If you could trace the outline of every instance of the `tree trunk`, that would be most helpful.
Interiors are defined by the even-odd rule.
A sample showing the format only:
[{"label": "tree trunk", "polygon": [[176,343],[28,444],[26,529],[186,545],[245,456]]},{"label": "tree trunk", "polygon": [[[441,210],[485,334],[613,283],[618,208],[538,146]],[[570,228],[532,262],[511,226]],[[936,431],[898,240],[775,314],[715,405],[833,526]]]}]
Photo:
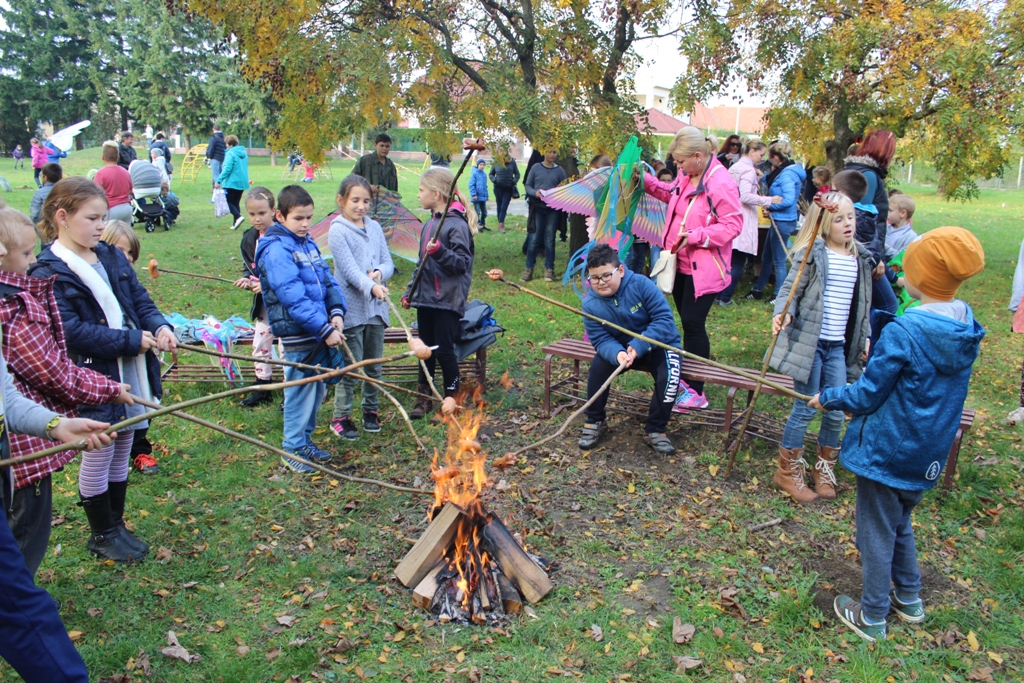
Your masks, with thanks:
[{"label": "tree trunk", "polygon": [[863,133],[863,129],[856,131],[850,129],[848,112],[845,107],[840,107],[833,115],[834,139],[825,143],[828,162],[828,166],[833,175],[843,170],[844,160],[847,156],[848,149],[857,139]]},{"label": "tree trunk", "polygon": [[277,166],[277,152],[272,150],[270,154],[270,165],[273,166]]},{"label": "tree trunk", "polygon": [[[570,213],[569,222],[568,257],[575,253],[589,241],[586,230],[585,216]],[[556,162],[565,170],[569,183],[579,178],[580,170],[575,157],[571,150],[563,150]]]}]

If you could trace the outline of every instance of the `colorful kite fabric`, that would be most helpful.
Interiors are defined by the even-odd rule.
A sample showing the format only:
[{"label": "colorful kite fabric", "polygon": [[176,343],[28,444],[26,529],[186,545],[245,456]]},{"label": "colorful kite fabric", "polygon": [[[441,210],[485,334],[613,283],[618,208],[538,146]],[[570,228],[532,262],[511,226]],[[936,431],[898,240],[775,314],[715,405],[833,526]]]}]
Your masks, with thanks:
[{"label": "colorful kite fabric", "polygon": [[[381,225],[391,253],[395,256],[414,263],[418,261],[419,244],[423,223],[405,207],[400,202],[401,196],[395,192],[381,189],[371,204],[371,211],[369,215]],[[324,258],[331,258],[331,254],[328,239],[330,224],[339,212],[335,210],[312,227],[309,234],[316,242]]]},{"label": "colorful kite fabric", "polygon": [[[235,343],[244,339],[252,339],[254,332],[253,325],[236,315],[221,321],[212,316],[204,316],[203,318],[189,319],[178,313],[173,313],[165,317],[172,326],[175,335],[180,343],[187,344],[202,343],[206,348],[221,352],[231,352]],[[221,357],[211,357],[212,364],[223,371],[228,382],[236,386],[242,385],[245,381],[238,365],[234,360]]]}]

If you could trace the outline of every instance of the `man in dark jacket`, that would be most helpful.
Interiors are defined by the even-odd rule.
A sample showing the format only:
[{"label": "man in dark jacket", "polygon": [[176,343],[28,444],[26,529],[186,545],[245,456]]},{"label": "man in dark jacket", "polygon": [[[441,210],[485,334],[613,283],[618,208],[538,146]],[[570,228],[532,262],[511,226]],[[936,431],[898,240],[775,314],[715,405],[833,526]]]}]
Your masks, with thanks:
[{"label": "man in dark jacket", "polygon": [[225,139],[219,124],[214,124],[213,129],[213,134],[208,143],[206,154],[212,174],[212,184],[216,184],[216,179],[220,176],[222,168],[221,167],[225,157],[226,147]]},{"label": "man in dark jacket", "polygon": [[167,163],[171,163],[172,156],[168,145],[165,140],[164,132],[157,132],[153,141],[150,146],[150,150],[155,149],[161,150]]},{"label": "man in dark jacket", "polygon": [[118,147],[119,156],[117,165],[128,170],[132,161],[136,160],[136,151],[133,146],[134,138],[133,134],[129,131],[124,131],[121,136],[121,140]]},{"label": "man in dark jacket", "polygon": [[[593,289],[584,300],[583,308],[585,312],[671,346],[680,347],[681,340],[672,312],[665,297],[649,278],[634,273],[621,265],[617,253],[607,245],[598,245],[590,250],[587,260],[588,278]],[[679,355],[584,318],[584,327],[596,353],[590,368],[587,384],[587,398],[591,399],[620,365],[641,369],[651,374],[655,383],[645,427],[644,442],[660,454],[671,454],[676,451],[665,433],[678,390],[682,360]],[[585,450],[592,449],[609,429],[605,419],[608,394],[606,389],[585,412],[587,420],[578,446]]]},{"label": "man in dark jacket", "polygon": [[351,174],[361,176],[369,182],[376,196],[379,186],[394,192],[398,191],[397,169],[394,164],[388,157],[393,140],[387,134],[381,133],[375,137],[375,151],[363,155],[358,161]]}]

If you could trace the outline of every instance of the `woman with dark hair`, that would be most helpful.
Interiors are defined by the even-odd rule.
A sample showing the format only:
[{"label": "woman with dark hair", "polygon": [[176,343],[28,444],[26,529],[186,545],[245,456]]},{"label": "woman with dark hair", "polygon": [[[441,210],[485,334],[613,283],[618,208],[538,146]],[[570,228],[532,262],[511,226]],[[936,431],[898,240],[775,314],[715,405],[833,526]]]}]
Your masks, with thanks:
[{"label": "woman with dark hair", "polygon": [[722,144],[717,157],[718,161],[727,169],[740,158],[742,145],[741,138],[737,135],[733,134],[728,136]]},{"label": "woman with dark hair", "polygon": [[[848,156],[844,163],[844,170],[854,170],[860,172],[868,182],[867,191],[863,199],[854,208],[874,216],[875,235],[865,235],[861,229],[862,221],[858,220],[857,240],[864,244],[874,244],[878,247],[872,250],[872,259],[874,283],[871,304],[872,311],[882,311],[894,317],[898,305],[894,292],[884,276],[884,250],[889,201],[885,180],[895,149],[895,136],[890,130],[876,129],[868,132],[854,155]],[[886,321],[879,320],[872,314],[872,347]]]}]

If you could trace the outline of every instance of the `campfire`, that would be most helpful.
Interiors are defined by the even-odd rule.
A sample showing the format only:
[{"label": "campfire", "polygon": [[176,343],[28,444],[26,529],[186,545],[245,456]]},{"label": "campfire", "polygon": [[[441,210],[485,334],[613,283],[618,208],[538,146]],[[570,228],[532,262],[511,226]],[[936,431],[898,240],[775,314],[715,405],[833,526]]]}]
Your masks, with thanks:
[{"label": "campfire", "polygon": [[497,625],[522,609],[523,599],[535,604],[554,587],[547,574],[549,564],[542,559],[527,552],[499,517],[485,509],[481,495],[490,486],[485,467],[487,457],[476,437],[484,416],[480,402],[474,411],[463,412],[456,420],[448,420],[449,442],[442,464],[435,452],[431,478],[435,481],[435,501],[428,513],[431,523],[396,569],[396,576],[407,587],[413,588],[413,603],[437,616],[439,621]]}]

